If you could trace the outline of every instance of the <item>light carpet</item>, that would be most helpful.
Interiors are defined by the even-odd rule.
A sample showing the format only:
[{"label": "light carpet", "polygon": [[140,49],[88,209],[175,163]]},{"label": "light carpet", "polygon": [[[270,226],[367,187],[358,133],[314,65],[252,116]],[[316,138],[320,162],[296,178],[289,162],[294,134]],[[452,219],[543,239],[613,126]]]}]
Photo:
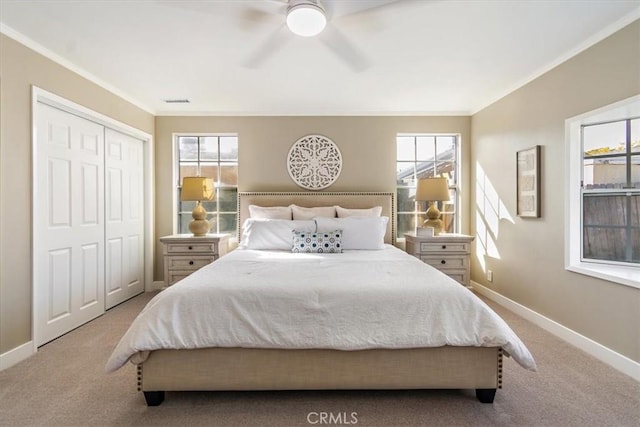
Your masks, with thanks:
[{"label": "light carpet", "polygon": [[167,392],[165,402],[159,407],[146,407],[142,393],[136,391],[135,367],[130,364],[113,374],[104,374],[104,367],[108,356],[135,316],[154,294],[146,292],[110,310],[106,314],[44,346],[32,357],[0,373],[0,425],[7,426],[263,426],[321,426],[325,425],[382,426],[640,426],[640,383],[608,366],[494,303],[487,301],[507,322],[529,347],[537,362],[538,373],[526,371],[510,359],[505,359],[503,389],[498,391],[493,405],[478,403],[472,390],[350,391],[208,392]]}]

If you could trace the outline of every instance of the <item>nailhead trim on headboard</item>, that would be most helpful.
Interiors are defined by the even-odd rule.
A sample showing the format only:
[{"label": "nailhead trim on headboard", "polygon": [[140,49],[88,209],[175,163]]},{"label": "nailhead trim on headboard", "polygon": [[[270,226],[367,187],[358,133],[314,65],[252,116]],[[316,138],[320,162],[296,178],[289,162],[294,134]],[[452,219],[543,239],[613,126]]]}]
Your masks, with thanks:
[{"label": "nailhead trim on headboard", "polygon": [[137,391],[142,391],[142,379],[143,375],[142,368],[142,364],[138,364],[137,367]]},{"label": "nailhead trim on headboard", "polygon": [[502,385],[503,361],[503,350],[501,347],[498,351],[498,389],[502,389]]}]

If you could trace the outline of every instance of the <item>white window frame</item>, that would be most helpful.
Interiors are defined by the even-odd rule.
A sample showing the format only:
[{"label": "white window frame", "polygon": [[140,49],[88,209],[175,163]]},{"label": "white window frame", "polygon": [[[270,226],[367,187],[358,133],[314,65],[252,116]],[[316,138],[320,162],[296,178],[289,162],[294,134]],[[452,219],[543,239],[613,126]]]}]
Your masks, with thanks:
[{"label": "white window frame", "polygon": [[565,269],[574,272],[636,288],[640,288],[640,267],[625,265],[619,263],[600,260],[582,260],[582,204],[581,189],[583,162],[581,135],[581,126],[594,123],[621,120],[640,115],[640,95],[638,95],[604,107],[570,118],[565,121],[565,241]]},{"label": "white window frame", "polygon": [[[205,133],[189,132],[172,133],[173,145],[173,189],[172,193],[173,201],[173,234],[178,233],[180,217],[179,212],[180,205],[179,194],[180,159],[179,156],[179,137],[235,137],[239,139],[238,133],[223,133],[209,132]],[[221,188],[217,180],[215,181],[216,195],[216,201],[219,196],[218,188]],[[231,240],[235,242],[237,233],[231,233]],[[218,215],[219,211],[209,211],[208,215]],[[222,188],[234,188],[238,191],[238,186],[232,186],[226,185]],[[218,230],[211,230],[211,233],[216,233]],[[239,158],[236,163],[239,165]]]},{"label": "white window frame", "polygon": [[[454,233],[459,233],[461,229],[461,150],[462,138],[460,133],[398,133],[396,136],[396,150],[398,137],[411,137],[415,138],[422,137],[456,137],[455,156],[455,171],[456,181],[454,185],[449,185],[449,190],[454,190],[455,196],[454,202],[455,206],[453,222],[454,226]],[[396,209],[396,222],[398,219],[398,215],[410,213],[414,214],[414,222],[418,224],[418,216],[425,213],[427,207],[421,202],[415,202],[413,212],[403,211]],[[399,186],[396,181],[396,192],[398,188],[407,188],[411,189],[415,192],[416,186]],[[396,241],[400,242],[404,242],[404,235],[396,235]],[[409,161],[399,160],[396,157],[396,166],[398,161],[407,162]],[[414,163],[420,163],[414,159]]]}]

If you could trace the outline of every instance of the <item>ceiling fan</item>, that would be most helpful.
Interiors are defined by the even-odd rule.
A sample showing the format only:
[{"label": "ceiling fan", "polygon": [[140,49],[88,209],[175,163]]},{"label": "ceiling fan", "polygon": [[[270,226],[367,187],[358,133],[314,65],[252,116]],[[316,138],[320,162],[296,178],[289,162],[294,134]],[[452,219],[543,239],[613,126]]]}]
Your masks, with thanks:
[{"label": "ceiling fan", "polygon": [[[335,0],[264,0],[278,6],[269,12],[255,8],[245,10],[245,16],[255,22],[263,21],[274,22],[274,15],[283,16],[279,26],[246,58],[243,65],[249,68],[258,68],[279,50],[285,46],[294,36],[315,37],[332,51],[339,59],[356,72],[363,71],[372,65],[371,61],[333,22],[346,16],[359,15],[389,7],[405,6],[416,1],[425,0],[359,0],[355,1]],[[374,19],[370,15],[360,17],[364,19]]]},{"label": "ceiling fan", "polygon": [[[372,61],[334,24],[345,17],[357,17],[360,23],[375,22],[377,17],[373,16],[375,12],[428,0],[279,0],[239,1],[233,0],[233,4],[240,8],[241,28],[252,29],[260,25],[267,25],[275,27],[270,34],[242,61],[242,65],[248,68],[258,68],[297,36],[316,38],[333,52],[339,59],[356,72],[362,71],[372,66]],[[189,9],[198,12],[217,14],[219,10],[216,5],[216,1],[155,0],[167,6]]]},{"label": "ceiling fan", "polygon": [[[280,25],[259,45],[247,56],[242,65],[248,68],[258,68],[276,53],[288,44],[294,36],[311,37],[316,37],[329,48],[344,62],[355,71],[362,71],[370,66],[370,61],[333,25],[328,25],[328,12],[321,0],[266,0],[270,3],[279,6],[268,13],[256,8],[246,11],[245,16],[250,18],[255,22],[274,22],[273,15],[281,15]],[[331,0],[326,3],[331,7]]]}]

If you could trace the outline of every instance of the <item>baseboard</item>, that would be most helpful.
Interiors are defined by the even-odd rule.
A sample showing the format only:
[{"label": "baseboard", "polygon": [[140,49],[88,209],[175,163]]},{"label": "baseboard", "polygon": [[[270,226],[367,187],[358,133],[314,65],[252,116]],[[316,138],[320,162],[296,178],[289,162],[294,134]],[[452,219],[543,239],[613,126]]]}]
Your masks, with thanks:
[{"label": "baseboard", "polygon": [[19,346],[0,355],[0,371],[7,369],[26,359],[34,354],[34,346],[32,340],[26,343]]},{"label": "baseboard", "polygon": [[480,294],[497,303],[572,345],[576,347],[606,364],[640,382],[640,363],[634,361],[625,356],[618,353],[540,314],[478,283],[472,281],[472,288]]}]

